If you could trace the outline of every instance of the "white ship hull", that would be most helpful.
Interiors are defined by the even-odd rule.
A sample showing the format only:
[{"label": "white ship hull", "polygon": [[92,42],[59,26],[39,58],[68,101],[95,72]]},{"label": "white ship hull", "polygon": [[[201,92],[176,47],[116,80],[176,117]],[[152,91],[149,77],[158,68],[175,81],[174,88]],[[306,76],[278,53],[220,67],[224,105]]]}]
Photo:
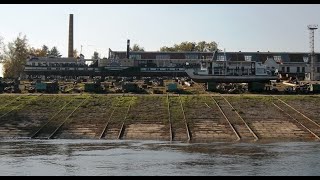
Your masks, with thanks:
[{"label": "white ship hull", "polygon": [[192,80],[196,82],[208,82],[227,83],[240,83],[259,82],[268,82],[271,80],[275,80],[279,78],[277,76],[255,75],[244,75],[240,76],[224,75],[216,75],[200,74],[196,74],[194,69],[186,69],[186,71],[185,71]]}]

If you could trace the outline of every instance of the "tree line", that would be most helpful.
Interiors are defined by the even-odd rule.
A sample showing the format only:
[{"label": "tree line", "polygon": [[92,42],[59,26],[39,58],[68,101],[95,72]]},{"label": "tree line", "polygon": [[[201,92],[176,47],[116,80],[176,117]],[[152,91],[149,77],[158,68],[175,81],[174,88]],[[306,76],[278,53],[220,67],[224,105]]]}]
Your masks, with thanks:
[{"label": "tree line", "polygon": [[174,44],[174,45],[170,47],[164,46],[160,48],[160,51],[163,52],[181,52],[186,51],[203,52],[212,52],[216,50],[218,50],[218,46],[216,42],[212,41],[212,42],[201,41],[197,43],[196,42],[192,42],[184,41],[186,42],[182,42],[179,44]]},{"label": "tree line", "polygon": [[[26,63],[27,58],[31,56],[38,57],[49,57],[51,56],[56,57],[60,57],[62,56],[60,52],[56,46],[54,46],[50,48],[46,45],[44,45],[40,48],[31,47],[28,43],[28,38],[27,40],[26,35],[22,36],[22,34],[19,34],[17,38],[16,38],[11,42],[6,43],[8,44],[4,44],[2,36],[0,39],[0,59],[3,63],[3,74],[5,78],[17,78],[23,73],[24,67]],[[75,58],[79,56],[79,52],[75,49],[73,55]]]},{"label": "tree line", "polygon": [[[57,57],[61,57],[61,54],[56,46],[50,48],[44,44],[41,48],[29,47],[28,40],[25,35],[23,36],[19,33],[18,37],[11,42],[9,42],[6,44],[3,43],[3,39],[4,38],[0,37],[0,61],[3,61],[3,73],[5,78],[18,78],[22,74],[27,60],[29,56],[40,57],[47,57],[52,56]],[[211,42],[201,41],[197,43],[185,41],[179,44],[175,44],[170,47],[164,46],[160,48],[160,52],[181,52],[185,51],[206,52],[212,52],[218,49],[217,43],[213,41]],[[130,51],[145,51],[144,47],[142,47],[138,44],[134,44],[132,48],[130,46]],[[99,53],[95,51],[91,59],[99,59],[100,57]],[[79,53],[75,48],[73,55],[74,58],[79,58]]]}]

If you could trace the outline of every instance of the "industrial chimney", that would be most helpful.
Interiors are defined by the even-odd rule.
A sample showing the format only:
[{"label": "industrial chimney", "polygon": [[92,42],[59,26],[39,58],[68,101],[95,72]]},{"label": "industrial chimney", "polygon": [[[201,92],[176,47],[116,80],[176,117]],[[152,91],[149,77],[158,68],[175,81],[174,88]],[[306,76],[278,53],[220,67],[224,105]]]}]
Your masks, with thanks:
[{"label": "industrial chimney", "polygon": [[69,17],[69,31],[68,46],[68,56],[69,58],[73,58],[73,14],[70,14]]},{"label": "industrial chimney", "polygon": [[126,56],[128,60],[129,58],[130,44],[130,40],[128,38],[127,43],[127,49]]}]

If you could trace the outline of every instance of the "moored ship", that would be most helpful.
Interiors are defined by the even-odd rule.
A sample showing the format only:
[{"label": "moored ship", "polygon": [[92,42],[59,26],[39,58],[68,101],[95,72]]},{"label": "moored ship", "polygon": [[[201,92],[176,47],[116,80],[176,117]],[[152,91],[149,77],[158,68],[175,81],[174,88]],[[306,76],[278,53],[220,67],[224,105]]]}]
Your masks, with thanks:
[{"label": "moored ship", "polygon": [[193,81],[198,82],[206,82],[229,83],[239,83],[260,82],[267,82],[271,80],[275,80],[278,79],[277,74],[268,70],[266,66],[260,62],[252,61],[236,61],[218,60],[213,58],[214,59],[201,60],[200,68],[186,68],[185,72],[187,73],[189,77],[193,79]]}]

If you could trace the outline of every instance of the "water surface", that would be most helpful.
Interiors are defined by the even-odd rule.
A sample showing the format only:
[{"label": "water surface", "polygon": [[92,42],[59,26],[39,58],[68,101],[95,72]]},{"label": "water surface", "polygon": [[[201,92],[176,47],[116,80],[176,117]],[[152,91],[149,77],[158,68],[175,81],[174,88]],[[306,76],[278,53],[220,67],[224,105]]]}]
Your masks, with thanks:
[{"label": "water surface", "polygon": [[320,143],[316,142],[292,142],[263,144],[257,143],[222,143],[198,144],[176,143],[153,141],[116,141],[94,140],[0,140],[0,175],[82,175],[86,176],[91,175],[123,175],[127,176],[136,175],[189,175],[193,176],[212,175],[290,175],[320,175]]}]

